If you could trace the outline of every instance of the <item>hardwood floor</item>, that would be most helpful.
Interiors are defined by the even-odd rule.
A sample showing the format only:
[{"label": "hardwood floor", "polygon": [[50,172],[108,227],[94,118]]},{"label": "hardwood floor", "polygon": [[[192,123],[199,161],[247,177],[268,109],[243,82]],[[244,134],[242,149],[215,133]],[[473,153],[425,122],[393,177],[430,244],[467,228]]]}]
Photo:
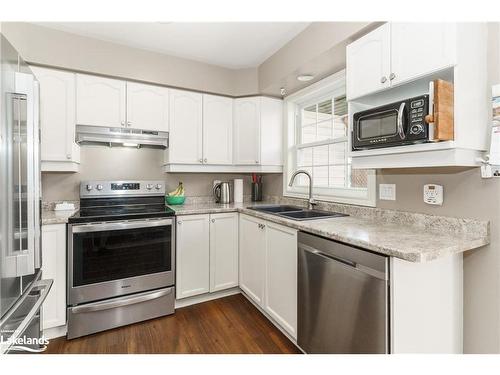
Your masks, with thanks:
[{"label": "hardwood floor", "polygon": [[46,353],[52,354],[63,353],[73,354],[122,353],[172,353],[181,354],[192,353],[223,354],[270,353],[277,354],[281,353],[292,354],[301,352],[241,294],[231,296],[179,309],[172,315],[135,324],[68,341],[63,337],[51,340]]}]

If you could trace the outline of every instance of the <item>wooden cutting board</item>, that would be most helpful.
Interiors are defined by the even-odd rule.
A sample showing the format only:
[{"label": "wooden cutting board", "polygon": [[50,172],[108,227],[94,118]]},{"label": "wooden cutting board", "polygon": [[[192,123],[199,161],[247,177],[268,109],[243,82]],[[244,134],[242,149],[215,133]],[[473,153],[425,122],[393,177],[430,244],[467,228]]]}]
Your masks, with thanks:
[{"label": "wooden cutting board", "polygon": [[434,96],[434,107],[433,114],[425,116],[425,121],[429,124],[434,123],[434,140],[437,141],[454,140],[454,88],[453,83],[438,79],[433,81],[434,85],[433,84],[434,90],[433,92]]}]

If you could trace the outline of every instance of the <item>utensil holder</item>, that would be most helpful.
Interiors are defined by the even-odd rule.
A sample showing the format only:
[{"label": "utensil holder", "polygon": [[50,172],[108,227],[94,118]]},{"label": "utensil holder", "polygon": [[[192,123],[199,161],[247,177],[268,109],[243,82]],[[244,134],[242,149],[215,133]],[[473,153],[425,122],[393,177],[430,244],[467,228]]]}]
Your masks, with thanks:
[{"label": "utensil holder", "polygon": [[262,193],[262,183],[252,183],[251,190],[251,200],[255,202],[256,201],[262,201],[263,194]]}]

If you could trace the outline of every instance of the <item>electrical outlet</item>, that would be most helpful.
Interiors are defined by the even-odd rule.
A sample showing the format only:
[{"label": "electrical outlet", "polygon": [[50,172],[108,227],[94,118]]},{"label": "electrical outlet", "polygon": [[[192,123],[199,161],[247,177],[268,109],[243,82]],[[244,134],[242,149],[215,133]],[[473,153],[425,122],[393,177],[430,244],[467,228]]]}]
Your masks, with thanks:
[{"label": "electrical outlet", "polygon": [[379,199],[382,200],[396,200],[396,185],[394,184],[379,184]]}]

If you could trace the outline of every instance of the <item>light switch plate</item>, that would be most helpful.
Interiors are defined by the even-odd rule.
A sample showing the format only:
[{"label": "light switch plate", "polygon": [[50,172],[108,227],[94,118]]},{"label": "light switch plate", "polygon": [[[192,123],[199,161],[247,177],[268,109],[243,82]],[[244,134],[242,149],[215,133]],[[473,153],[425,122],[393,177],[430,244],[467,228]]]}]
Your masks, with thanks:
[{"label": "light switch plate", "polygon": [[382,200],[396,200],[396,185],[394,184],[379,184],[379,199]]},{"label": "light switch plate", "polygon": [[443,186],[434,184],[426,184],[425,186],[424,184],[423,198],[425,203],[432,205],[442,205],[443,203]]}]

